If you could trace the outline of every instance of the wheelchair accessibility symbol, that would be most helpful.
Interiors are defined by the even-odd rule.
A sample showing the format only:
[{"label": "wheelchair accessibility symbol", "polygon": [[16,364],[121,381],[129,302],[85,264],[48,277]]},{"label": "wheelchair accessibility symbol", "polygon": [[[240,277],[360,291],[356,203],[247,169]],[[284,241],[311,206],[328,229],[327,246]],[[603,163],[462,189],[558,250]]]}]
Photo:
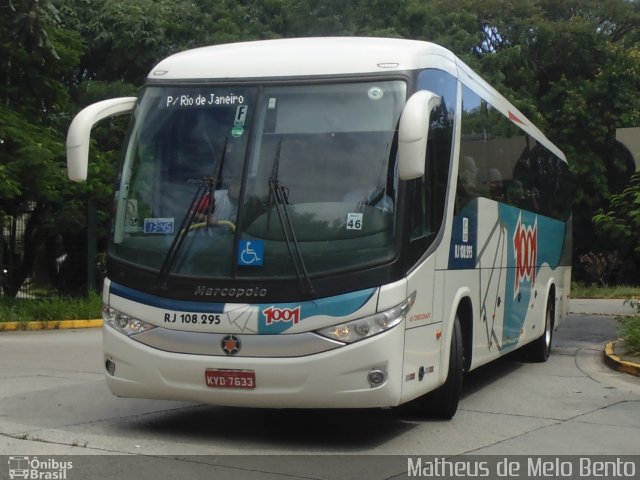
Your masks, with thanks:
[{"label": "wheelchair accessibility symbol", "polygon": [[238,253],[238,264],[242,266],[262,266],[264,261],[264,241],[260,240],[241,240],[240,243]]}]

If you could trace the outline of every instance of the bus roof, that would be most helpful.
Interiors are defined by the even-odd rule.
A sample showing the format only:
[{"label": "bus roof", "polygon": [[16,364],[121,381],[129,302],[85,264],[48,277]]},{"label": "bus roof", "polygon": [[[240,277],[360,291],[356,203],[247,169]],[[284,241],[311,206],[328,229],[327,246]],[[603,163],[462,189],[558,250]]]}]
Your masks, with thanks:
[{"label": "bus roof", "polygon": [[203,79],[254,78],[323,75],[347,75],[409,70],[427,67],[426,58],[434,55],[443,56],[453,62],[456,56],[445,48],[427,42],[401,39],[350,37],[314,37],[258,41],[226,44],[197,48],[172,55],[159,63],[149,74],[149,79]]},{"label": "bus roof", "polygon": [[546,138],[544,134],[498,92],[449,50],[433,43],[423,41],[392,38],[354,37],[309,37],[255,41],[216,45],[192,49],[169,56],[153,68],[147,79],[159,81],[249,79],[374,74],[400,72],[432,67],[437,68],[447,65],[462,82],[469,85],[512,121],[543,144],[566,162],[564,154]]}]

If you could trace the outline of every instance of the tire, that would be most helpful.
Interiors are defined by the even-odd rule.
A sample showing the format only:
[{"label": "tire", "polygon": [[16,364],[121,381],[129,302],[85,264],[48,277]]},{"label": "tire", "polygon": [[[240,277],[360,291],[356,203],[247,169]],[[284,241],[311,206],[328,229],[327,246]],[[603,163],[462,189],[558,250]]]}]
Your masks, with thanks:
[{"label": "tire", "polygon": [[428,417],[442,419],[452,419],[457,410],[462,388],[463,374],[463,351],[462,334],[458,315],[456,315],[452,335],[447,378],[444,384],[436,390],[427,394],[420,399],[420,405]]},{"label": "tire", "polygon": [[551,298],[549,298],[546,309],[545,320],[545,326],[543,334],[529,345],[528,350],[528,358],[532,361],[542,363],[548,360],[551,350],[553,331],[553,326],[555,322],[554,313],[555,315],[553,302]]}]

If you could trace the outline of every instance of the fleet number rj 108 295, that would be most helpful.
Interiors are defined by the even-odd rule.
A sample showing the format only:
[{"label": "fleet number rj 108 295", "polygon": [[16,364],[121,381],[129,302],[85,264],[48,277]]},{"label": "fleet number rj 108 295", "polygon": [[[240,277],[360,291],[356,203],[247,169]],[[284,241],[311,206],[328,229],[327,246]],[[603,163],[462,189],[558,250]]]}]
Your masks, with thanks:
[{"label": "fleet number rj 108 295", "polygon": [[164,317],[164,323],[171,323],[194,324],[215,325],[219,325],[221,322],[221,314],[213,314],[205,313],[201,314],[195,313],[169,313],[165,312]]}]

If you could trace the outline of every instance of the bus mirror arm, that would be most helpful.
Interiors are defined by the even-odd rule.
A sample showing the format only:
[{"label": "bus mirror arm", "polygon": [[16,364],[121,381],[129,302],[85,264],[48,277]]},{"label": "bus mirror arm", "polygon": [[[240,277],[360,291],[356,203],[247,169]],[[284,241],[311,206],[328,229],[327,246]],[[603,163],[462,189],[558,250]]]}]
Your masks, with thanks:
[{"label": "bus mirror arm", "polygon": [[441,97],[429,91],[418,91],[409,98],[402,112],[399,124],[398,143],[398,172],[400,180],[410,180],[423,176],[425,171],[425,160],[431,111],[441,103]]},{"label": "bus mirror arm", "polygon": [[100,121],[107,118],[132,112],[137,98],[135,97],[123,97],[121,98],[111,99],[98,102],[87,107],[78,113],[73,120],[68,131],[66,143],[68,176],[71,180],[79,182],[85,181],[87,177],[90,137],[91,129]]}]

